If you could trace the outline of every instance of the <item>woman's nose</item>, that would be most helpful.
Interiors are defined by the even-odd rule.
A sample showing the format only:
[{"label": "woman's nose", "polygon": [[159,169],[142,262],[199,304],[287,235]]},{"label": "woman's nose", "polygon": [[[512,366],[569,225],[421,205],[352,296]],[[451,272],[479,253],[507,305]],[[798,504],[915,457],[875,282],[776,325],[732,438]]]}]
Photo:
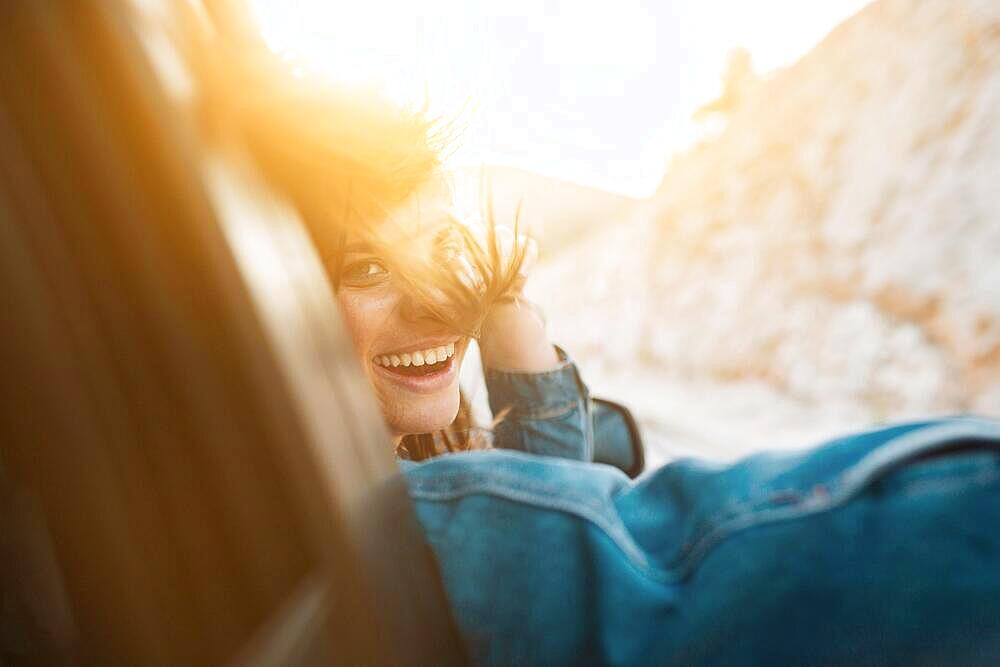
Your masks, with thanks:
[{"label": "woman's nose", "polygon": [[[404,290],[401,294],[398,307],[400,316],[403,320],[411,322],[430,321],[441,321],[440,316],[436,315],[434,311],[434,305],[428,304],[426,300],[417,297],[408,290]],[[431,294],[426,298],[432,298]]]}]

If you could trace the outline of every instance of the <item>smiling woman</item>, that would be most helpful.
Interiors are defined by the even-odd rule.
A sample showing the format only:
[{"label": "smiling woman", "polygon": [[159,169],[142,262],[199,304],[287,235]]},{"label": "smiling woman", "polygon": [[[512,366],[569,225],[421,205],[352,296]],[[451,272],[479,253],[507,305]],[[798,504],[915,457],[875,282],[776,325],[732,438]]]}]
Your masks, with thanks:
[{"label": "smiling woman", "polygon": [[431,432],[449,427],[459,410],[458,369],[462,362],[468,338],[455,332],[415,298],[404,290],[382,260],[365,246],[349,243],[346,247],[338,282],[338,300],[363,368],[370,380],[390,428],[398,436]]},{"label": "smiling woman", "polygon": [[[896,425],[838,439],[812,451],[758,455],[726,467],[690,459],[673,462],[634,484],[614,468],[589,463],[600,427],[594,405],[572,362],[554,352],[531,308],[518,308],[518,243],[509,260],[498,232],[477,243],[433,189],[436,161],[420,120],[370,105],[363,111],[275,76],[278,66],[209,47],[204,56],[233,87],[208,81],[197,102],[212,150],[155,87],[120,6],[104,0],[0,4],[0,174],[0,282],[9,287],[0,426],[0,664],[555,665],[1000,664],[1000,422],[959,417]],[[492,401],[505,394],[513,407],[496,441],[519,452],[477,452],[393,465],[365,389],[362,367],[396,404],[408,401],[427,408],[424,423],[393,422],[397,436],[451,419],[452,404],[435,409],[441,386],[421,395],[444,348],[445,364],[457,365],[464,336],[480,334]],[[354,331],[355,355],[336,323],[336,304],[294,215],[279,215],[272,194],[307,213]],[[228,199],[203,184],[204,157],[230,156],[227,182],[244,196]]]},{"label": "smiling woman", "polygon": [[[488,315],[517,293],[518,273],[526,247],[516,242],[501,250],[491,218],[478,235],[451,212],[449,192],[438,161],[448,135],[446,126],[357,89],[336,91],[303,77],[290,76],[290,66],[261,49],[228,42],[216,43],[206,34],[204,44],[193,40],[190,57],[202,86],[195,106],[207,132],[224,149],[234,143],[251,152],[267,181],[298,208],[324,261],[363,369],[375,391],[401,457],[422,459],[440,452],[473,447],[467,410],[459,392],[458,373],[469,339],[482,330]],[[268,92],[249,99],[237,92],[246,88]]]},{"label": "smiling woman", "polygon": [[[532,311],[517,308],[527,251],[534,246],[527,242],[515,243],[513,233],[499,233],[492,223],[478,237],[451,213],[447,191],[438,179],[433,179],[383,219],[370,222],[366,235],[350,229],[342,233],[342,242],[326,254],[328,271],[336,290],[340,307],[363,369],[370,381],[396,443],[397,454],[408,459],[424,459],[441,452],[486,447],[487,432],[472,427],[469,408],[460,391],[459,374],[470,340],[477,337],[485,359],[500,361],[502,366],[546,372],[561,363]],[[516,342],[514,353],[497,353],[512,341]]]}]

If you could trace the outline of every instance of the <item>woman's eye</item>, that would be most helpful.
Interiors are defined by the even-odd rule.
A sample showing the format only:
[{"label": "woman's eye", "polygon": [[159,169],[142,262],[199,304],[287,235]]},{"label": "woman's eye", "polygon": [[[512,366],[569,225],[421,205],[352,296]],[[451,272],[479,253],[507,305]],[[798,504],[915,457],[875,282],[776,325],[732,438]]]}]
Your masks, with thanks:
[{"label": "woman's eye", "polygon": [[344,269],[341,276],[341,282],[354,286],[368,286],[380,283],[388,277],[389,273],[385,266],[378,261],[369,259],[355,262],[347,265]]}]

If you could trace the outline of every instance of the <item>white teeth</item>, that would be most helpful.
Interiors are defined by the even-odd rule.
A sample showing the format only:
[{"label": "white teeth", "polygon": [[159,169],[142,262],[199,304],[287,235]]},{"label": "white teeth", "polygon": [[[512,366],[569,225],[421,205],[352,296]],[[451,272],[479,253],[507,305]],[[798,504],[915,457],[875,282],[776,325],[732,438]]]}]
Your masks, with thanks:
[{"label": "white teeth", "polygon": [[426,364],[433,364],[443,362],[455,354],[455,342],[444,346],[406,353],[389,355],[381,355],[373,357],[373,363],[384,367],[415,366],[422,366]]}]

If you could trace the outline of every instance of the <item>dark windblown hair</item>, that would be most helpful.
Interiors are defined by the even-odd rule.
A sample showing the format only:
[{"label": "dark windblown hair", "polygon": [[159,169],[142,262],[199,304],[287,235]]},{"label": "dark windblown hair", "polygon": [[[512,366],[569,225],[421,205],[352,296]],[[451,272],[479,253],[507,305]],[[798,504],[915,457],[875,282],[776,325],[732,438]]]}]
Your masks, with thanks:
[{"label": "dark windblown hair", "polygon": [[[339,259],[348,233],[368,243],[400,278],[404,289],[430,313],[458,333],[475,337],[490,310],[513,290],[526,248],[516,242],[511,253],[503,254],[488,203],[484,239],[459,220],[452,220],[430,238],[410,236],[406,244],[385,236],[386,225],[372,224],[386,219],[389,213],[439,174],[440,158],[450,136],[446,125],[427,118],[425,113],[402,109],[369,92],[336,90],[320,81],[295,74],[293,67],[268,49],[238,4],[220,3],[227,10],[210,17],[189,12],[181,14],[181,30],[189,64],[196,80],[193,110],[208,139],[223,149],[250,158],[268,185],[299,210],[337,288]],[[468,404],[463,396],[458,417],[448,430],[405,437],[398,452],[402,457],[420,460],[444,452],[477,447]],[[450,260],[461,256],[466,271],[458,271]]]}]

